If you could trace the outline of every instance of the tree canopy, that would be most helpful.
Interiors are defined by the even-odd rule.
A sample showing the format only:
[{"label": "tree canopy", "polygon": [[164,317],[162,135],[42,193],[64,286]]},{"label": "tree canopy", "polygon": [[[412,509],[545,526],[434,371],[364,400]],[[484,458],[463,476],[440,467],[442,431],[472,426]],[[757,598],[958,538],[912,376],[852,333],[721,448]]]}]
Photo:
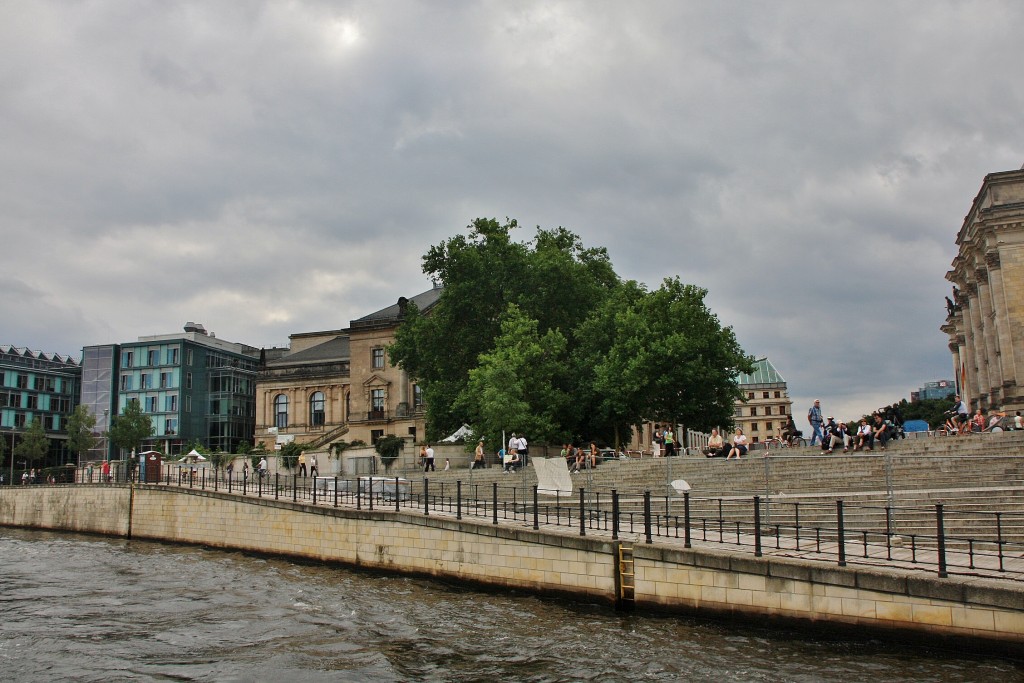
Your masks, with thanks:
[{"label": "tree canopy", "polygon": [[113,418],[112,424],[108,433],[110,440],[118,447],[124,450],[140,450],[142,442],[153,434],[153,427],[151,418],[143,412],[139,402],[133,400],[128,402],[121,414]]},{"label": "tree canopy", "polygon": [[79,404],[68,418],[67,425],[67,449],[81,457],[97,445],[99,439],[94,433],[96,422],[95,416],[88,410],[87,406]]},{"label": "tree canopy", "polygon": [[21,440],[14,449],[14,456],[26,460],[29,464],[45,457],[49,450],[49,439],[46,435],[45,431],[39,418],[35,418],[28,429],[23,435]]},{"label": "tree canopy", "polygon": [[497,440],[503,430],[525,433],[531,440],[554,442],[582,438],[616,440],[644,420],[681,421],[698,428],[731,424],[733,402],[739,395],[735,376],[751,370],[752,359],[742,352],[730,327],[724,328],[703,302],[707,291],[669,278],[655,291],[617,276],[604,248],[586,248],[578,236],[563,228],[547,230],[538,227],[531,242],[515,242],[511,235],[520,228],[515,220],[476,219],[463,234],[431,248],[423,258],[423,271],[444,286],[437,303],[425,315],[411,305],[388,353],[392,362],[404,368],[420,385],[427,407],[427,437],[433,440],[467,423],[481,436]]}]

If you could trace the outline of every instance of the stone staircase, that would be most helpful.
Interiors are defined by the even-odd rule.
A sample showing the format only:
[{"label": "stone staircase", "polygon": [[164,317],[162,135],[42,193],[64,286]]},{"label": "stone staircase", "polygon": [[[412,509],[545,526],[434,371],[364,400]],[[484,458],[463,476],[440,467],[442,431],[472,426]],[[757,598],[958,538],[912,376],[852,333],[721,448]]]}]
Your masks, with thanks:
[{"label": "stone staircase", "polygon": [[[640,514],[644,491],[650,491],[655,515],[682,516],[682,498],[670,483],[682,479],[690,485],[691,518],[751,522],[753,495],[761,497],[763,523],[792,528],[798,513],[801,527],[836,528],[836,498],[844,500],[844,521],[852,534],[885,532],[887,519],[893,533],[935,537],[935,503],[944,504],[945,531],[954,545],[957,538],[1001,539],[1024,543],[1024,432],[1004,432],[963,437],[937,437],[899,440],[885,451],[823,455],[817,447],[772,450],[765,459],[761,450],[739,461],[693,457],[655,458],[601,463],[595,470],[572,476],[575,489],[585,488],[592,506],[600,495],[601,508],[610,507],[611,490],[618,491],[623,514]],[[459,469],[429,474],[431,495],[455,496],[455,481],[462,480],[463,495],[491,499],[496,481],[500,501],[531,501],[536,478],[531,466],[511,475],[494,466],[480,470]],[[403,473],[413,483],[413,492],[422,492],[423,472]],[[554,504],[554,498],[542,495],[541,500]],[[561,497],[561,505],[572,504]]]}]

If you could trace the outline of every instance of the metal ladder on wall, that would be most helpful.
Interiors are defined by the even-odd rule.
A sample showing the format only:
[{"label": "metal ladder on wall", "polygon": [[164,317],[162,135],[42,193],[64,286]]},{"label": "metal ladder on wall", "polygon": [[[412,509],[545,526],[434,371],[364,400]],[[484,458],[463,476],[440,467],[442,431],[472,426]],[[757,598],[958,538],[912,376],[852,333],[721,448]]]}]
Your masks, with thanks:
[{"label": "metal ladder on wall", "polygon": [[617,547],[618,555],[618,606],[624,608],[632,607],[635,603],[635,574],[634,547],[621,542]]}]

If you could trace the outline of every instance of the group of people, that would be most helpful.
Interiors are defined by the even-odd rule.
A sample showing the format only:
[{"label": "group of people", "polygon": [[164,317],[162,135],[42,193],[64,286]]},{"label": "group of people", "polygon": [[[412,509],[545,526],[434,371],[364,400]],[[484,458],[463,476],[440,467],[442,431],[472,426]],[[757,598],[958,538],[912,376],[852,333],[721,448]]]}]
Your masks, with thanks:
[{"label": "group of people", "polygon": [[576,474],[585,469],[595,469],[600,459],[600,452],[595,442],[591,441],[588,448],[578,447],[570,443],[566,443],[560,451],[561,455],[566,461],[569,470],[572,474]]},{"label": "group of people", "polygon": [[675,455],[677,446],[675,436],[670,425],[663,426],[656,424],[652,440],[653,442],[653,453],[654,457]]},{"label": "group of people", "polygon": [[739,459],[748,453],[748,441],[746,436],[741,428],[736,428],[735,432],[730,442],[727,443],[724,438],[719,432],[717,428],[713,428],[707,446],[704,450],[705,457],[725,457],[726,460],[735,459]]},{"label": "group of people", "polygon": [[[1003,430],[1002,421],[1008,415],[996,407],[992,408],[986,416],[980,407],[972,416],[965,402],[960,395],[955,395],[953,407],[945,413],[946,420],[944,426],[945,432],[950,435],[964,435],[989,431],[999,431]],[[1012,423],[1008,428],[1014,430],[1023,430],[1024,426],[1020,411],[1016,411]]]}]

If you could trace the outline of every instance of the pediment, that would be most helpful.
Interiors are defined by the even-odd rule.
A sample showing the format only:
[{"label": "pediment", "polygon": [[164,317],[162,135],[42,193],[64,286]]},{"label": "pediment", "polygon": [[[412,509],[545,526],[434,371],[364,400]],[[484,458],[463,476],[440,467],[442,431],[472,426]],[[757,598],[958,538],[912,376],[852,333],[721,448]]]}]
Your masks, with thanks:
[{"label": "pediment", "polygon": [[363,387],[384,387],[389,386],[391,382],[377,374],[373,374],[368,379],[363,382]]}]

